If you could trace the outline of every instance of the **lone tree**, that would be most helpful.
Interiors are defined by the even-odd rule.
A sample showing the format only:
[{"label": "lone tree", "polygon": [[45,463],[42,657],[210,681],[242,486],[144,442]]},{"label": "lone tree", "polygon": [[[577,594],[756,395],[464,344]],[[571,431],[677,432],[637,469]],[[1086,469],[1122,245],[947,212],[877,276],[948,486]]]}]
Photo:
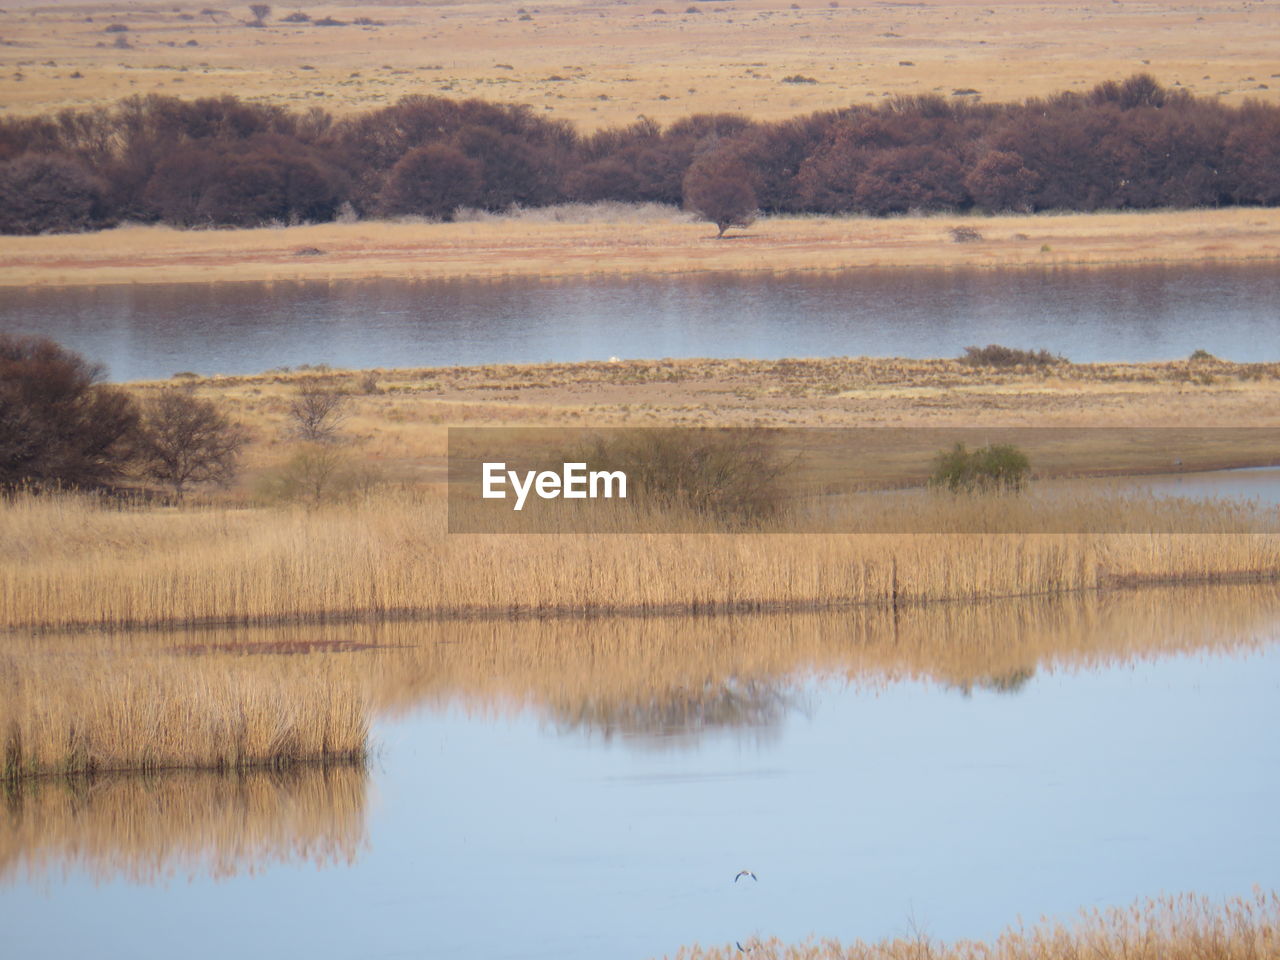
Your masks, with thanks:
[{"label": "lone tree", "polygon": [[261,25],[271,13],[271,7],[267,4],[255,3],[249,5],[249,9],[254,18],[254,22]]},{"label": "lone tree", "polygon": [[301,440],[311,443],[328,443],[337,440],[337,431],[349,414],[347,407],[349,396],[343,390],[308,381],[300,385],[288,411],[293,433]]},{"label": "lone tree", "polygon": [[722,238],[729,227],[748,227],[754,222],[757,209],[757,197],[753,185],[754,173],[742,160],[722,150],[713,150],[694,160],[683,179],[684,206],[718,227],[717,238]]},{"label": "lone tree", "polygon": [[65,486],[80,487],[102,487],[117,478],[129,460],[129,439],[137,421],[137,405],[122,391],[99,383],[104,370],[47,338],[21,337],[0,334],[0,488]]},{"label": "lone tree", "polygon": [[172,487],[176,500],[181,501],[188,486],[204,483],[228,484],[237,476],[239,454],[248,439],[244,429],[227,419],[212,402],[200,399],[181,389],[169,389],[145,404],[136,441],[137,456],[144,472],[149,478]]}]

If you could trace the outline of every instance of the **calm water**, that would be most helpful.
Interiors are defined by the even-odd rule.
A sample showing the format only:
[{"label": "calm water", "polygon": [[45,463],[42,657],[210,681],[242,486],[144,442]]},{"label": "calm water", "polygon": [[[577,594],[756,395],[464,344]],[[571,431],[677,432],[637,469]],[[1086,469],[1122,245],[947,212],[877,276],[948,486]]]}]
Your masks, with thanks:
[{"label": "calm water", "polygon": [[1267,265],[1029,271],[928,271],[878,270],[765,278],[732,275],[545,283],[535,281],[414,283],[401,281],[143,286],[0,291],[0,332],[44,333],[107,365],[112,379],[161,378],[180,372],[240,374],[310,362],[353,368],[676,357],[956,356],[968,345],[998,344],[1054,351],[1078,362],[1171,359],[1202,349],[1235,361],[1280,361],[1280,269]]},{"label": "calm water", "polygon": [[[602,678],[561,688],[541,674],[528,681],[540,694],[505,697],[461,690],[524,661],[480,653],[471,672],[460,667],[482,627],[436,628],[395,679],[419,669],[430,690],[404,688],[375,729],[381,750],[368,779],[308,774],[238,799],[179,791],[197,815],[173,815],[163,779],[145,802],[85,796],[59,819],[37,803],[0,814],[0,920],[7,957],[218,958],[232,956],[527,958],[641,960],[695,941],[719,944],[758,935],[880,938],[922,929],[937,937],[989,937],[1017,918],[1071,917],[1082,907],[1121,905],[1163,892],[1196,891],[1216,897],[1280,886],[1280,737],[1280,595],[1256,591],[1211,602],[1182,593],[1120,597],[1128,607],[1007,605],[989,615],[943,610],[939,624],[903,622],[904,635],[990,632],[991,658],[1021,657],[1031,665],[1000,677],[946,681],[948,658],[898,681],[852,665],[858,656],[896,657],[894,642],[823,620],[826,644],[795,672],[762,670],[753,652],[809,645],[814,621],[777,617],[712,638],[698,622],[660,625],[667,640],[684,630],[703,653],[691,658],[690,674],[727,677],[675,710],[668,686],[612,712],[572,690],[609,688]],[[1188,636],[1138,661],[1123,652],[1153,631]],[[614,629],[602,623],[587,673],[607,669]],[[732,882],[743,867],[755,871],[759,882]],[[23,860],[44,862],[30,878]]]}]

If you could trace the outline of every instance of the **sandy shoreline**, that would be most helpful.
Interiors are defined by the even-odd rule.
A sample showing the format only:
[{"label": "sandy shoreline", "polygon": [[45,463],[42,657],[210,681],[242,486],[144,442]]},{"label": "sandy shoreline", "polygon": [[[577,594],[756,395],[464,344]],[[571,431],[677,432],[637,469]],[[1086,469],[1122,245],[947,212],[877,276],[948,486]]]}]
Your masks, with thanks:
[{"label": "sandy shoreline", "polygon": [[[763,273],[852,270],[870,268],[1052,268],[1090,266],[1280,260],[1280,210],[1256,208],[1210,210],[1008,216],[929,216],[880,219],[850,217],[770,218],[716,241],[713,228],[674,210],[657,214],[577,215],[578,222],[555,222],[555,212],[529,211],[522,216],[453,224],[376,222],[235,230],[179,230],[162,226],[127,226],[97,233],[0,238],[0,287],[85,286],[146,283],[489,279],[512,278],[566,279],[722,272]],[[951,231],[960,227],[976,229],[982,239],[958,243]],[[572,210],[558,214],[571,221]]]}]

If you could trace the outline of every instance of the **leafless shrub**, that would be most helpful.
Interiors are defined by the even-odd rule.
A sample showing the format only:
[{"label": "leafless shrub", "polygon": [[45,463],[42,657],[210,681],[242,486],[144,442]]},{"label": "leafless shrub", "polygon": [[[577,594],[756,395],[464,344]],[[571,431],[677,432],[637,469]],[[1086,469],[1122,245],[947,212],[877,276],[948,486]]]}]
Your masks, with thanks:
[{"label": "leafless shrub", "polygon": [[338,429],[349,415],[348,406],[349,396],[341,389],[312,381],[307,381],[300,385],[288,409],[288,415],[294,435],[305,442],[322,444],[336,441]]},{"label": "leafless shrub", "polygon": [[383,481],[382,473],[371,465],[358,460],[347,451],[329,444],[307,443],[297,448],[280,464],[263,475],[258,486],[258,494],[266,501],[284,503],[300,503],[313,508],[329,503],[345,501],[368,494]]},{"label": "leafless shrub", "polygon": [[104,370],[48,339],[0,335],[0,487],[100,486],[117,478],[127,463],[130,455],[127,442],[138,418],[135,404],[124,392],[99,383]]},{"label": "leafless shrub", "polygon": [[238,475],[239,453],[248,440],[247,431],[224,416],[213,402],[200,399],[183,389],[168,389],[145,404],[136,439],[137,456],[144,473],[150,479],[170,486],[176,499],[181,500],[190,485],[207,483],[227,486]]}]

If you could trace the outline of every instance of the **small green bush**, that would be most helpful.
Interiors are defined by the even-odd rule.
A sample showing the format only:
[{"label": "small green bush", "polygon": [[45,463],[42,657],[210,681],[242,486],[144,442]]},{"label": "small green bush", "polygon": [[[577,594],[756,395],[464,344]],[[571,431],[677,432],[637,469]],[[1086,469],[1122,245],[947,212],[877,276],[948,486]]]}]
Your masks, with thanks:
[{"label": "small green bush", "polygon": [[978,492],[993,491],[1016,492],[1024,488],[1030,474],[1029,458],[1013,444],[993,444],[970,451],[963,443],[958,443],[951,450],[938,454],[930,484],[955,492]]},{"label": "small green bush", "polygon": [[685,509],[734,523],[754,522],[777,515],[785,499],[781,481],[793,464],[780,456],[769,433],[759,429],[660,429],[624,430],[611,436],[598,438],[577,456],[595,470],[620,470],[626,473],[634,501],[663,508]]},{"label": "small green bush", "polygon": [[965,348],[965,354],[959,358],[961,362],[974,366],[1006,367],[1027,366],[1043,367],[1071,363],[1068,359],[1060,355],[1052,354],[1045,350],[1031,351],[991,344],[984,347],[970,346]]}]

